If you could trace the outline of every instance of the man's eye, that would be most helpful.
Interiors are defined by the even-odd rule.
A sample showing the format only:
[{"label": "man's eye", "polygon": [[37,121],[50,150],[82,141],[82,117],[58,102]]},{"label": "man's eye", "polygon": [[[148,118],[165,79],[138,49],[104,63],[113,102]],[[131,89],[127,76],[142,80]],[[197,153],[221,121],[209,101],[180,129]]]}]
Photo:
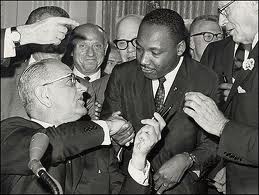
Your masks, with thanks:
[{"label": "man's eye", "polygon": [[155,55],[160,55],[162,53],[158,51],[152,51],[152,54]]},{"label": "man's eye", "polygon": [[95,44],[94,47],[96,49],[102,49],[104,47],[100,44]]}]

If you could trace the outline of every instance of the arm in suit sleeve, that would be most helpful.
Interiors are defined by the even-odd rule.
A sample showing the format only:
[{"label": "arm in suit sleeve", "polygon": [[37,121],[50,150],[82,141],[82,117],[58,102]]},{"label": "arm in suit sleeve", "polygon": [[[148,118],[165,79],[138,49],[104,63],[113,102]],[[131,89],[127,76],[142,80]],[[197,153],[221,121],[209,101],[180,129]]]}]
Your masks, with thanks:
[{"label": "arm in suit sleeve", "polygon": [[248,165],[257,166],[258,168],[258,125],[257,127],[253,126],[249,126],[230,120],[226,125],[221,135],[218,150],[218,155],[228,160],[233,161],[237,163]]},{"label": "arm in suit sleeve", "polygon": [[105,119],[106,118],[110,116],[113,112],[122,110],[122,104],[121,100],[120,87],[119,72],[117,67],[116,66],[113,70],[113,71],[110,76],[105,92],[105,97],[101,113],[101,118]]},{"label": "arm in suit sleeve", "polygon": [[[101,145],[103,141],[104,135],[103,131],[101,127],[95,123],[90,121],[79,121],[63,124],[55,128],[53,127],[38,129],[31,128],[31,122],[25,120],[25,122],[20,122],[17,120],[13,120],[11,126],[9,121],[9,128],[7,136],[1,137],[1,170],[2,174],[9,174],[30,175],[33,173],[28,169],[29,155],[29,147],[31,139],[34,134],[38,132],[42,132],[48,135],[50,143],[44,155],[41,160],[44,167],[52,166],[58,163],[64,162],[67,158],[71,158],[87,149],[89,149]],[[7,124],[5,122],[1,122],[1,130],[5,129]]]}]

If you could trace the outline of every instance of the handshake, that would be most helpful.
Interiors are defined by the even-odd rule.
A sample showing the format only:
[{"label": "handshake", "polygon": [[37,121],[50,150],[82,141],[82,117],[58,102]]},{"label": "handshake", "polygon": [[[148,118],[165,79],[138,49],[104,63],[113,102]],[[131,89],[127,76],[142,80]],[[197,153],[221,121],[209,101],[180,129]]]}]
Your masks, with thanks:
[{"label": "handshake", "polygon": [[136,135],[131,123],[127,121],[120,115],[120,111],[119,111],[112,114],[106,121],[107,124],[110,131],[110,136],[120,145],[128,145],[134,142],[133,152],[132,157],[132,162],[136,168],[140,169],[144,168],[143,165],[146,159],[146,157],[149,152],[153,147],[161,138],[161,132],[163,128],[164,128],[166,124],[163,118],[158,113],[154,112],[154,118],[150,119],[144,119],[140,122],[145,125],[138,131]]}]

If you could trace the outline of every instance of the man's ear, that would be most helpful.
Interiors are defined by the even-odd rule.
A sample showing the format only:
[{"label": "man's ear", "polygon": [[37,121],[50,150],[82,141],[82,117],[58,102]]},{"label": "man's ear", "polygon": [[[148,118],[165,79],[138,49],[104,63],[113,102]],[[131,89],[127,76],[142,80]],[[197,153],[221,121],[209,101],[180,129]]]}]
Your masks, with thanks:
[{"label": "man's ear", "polygon": [[178,56],[182,56],[186,48],[186,44],[184,40],[183,40],[177,44],[177,54]]},{"label": "man's ear", "polygon": [[48,93],[47,87],[41,86],[39,86],[35,88],[35,96],[36,96],[40,103],[49,108],[50,106],[51,108],[52,103]]},{"label": "man's ear", "polygon": [[190,37],[190,47],[193,51],[195,48],[195,46],[193,37]]}]

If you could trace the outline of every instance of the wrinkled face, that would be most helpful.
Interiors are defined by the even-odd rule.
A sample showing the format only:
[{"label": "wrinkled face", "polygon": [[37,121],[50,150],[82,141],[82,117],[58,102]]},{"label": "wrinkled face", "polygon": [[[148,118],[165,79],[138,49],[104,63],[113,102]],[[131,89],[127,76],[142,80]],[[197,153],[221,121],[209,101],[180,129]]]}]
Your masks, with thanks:
[{"label": "wrinkled face", "polygon": [[166,26],[158,25],[153,25],[144,23],[140,27],[139,32],[137,38],[137,62],[139,63],[144,74],[147,78],[154,79],[160,78],[175,68],[179,60],[179,56],[177,54],[177,45],[178,45],[174,39]]},{"label": "wrinkled face", "polygon": [[79,71],[83,74],[86,75],[90,75],[98,71],[103,61],[105,55],[106,49],[105,39],[104,39],[103,35],[99,30],[95,29],[87,29],[83,32],[80,32],[84,39],[78,39],[74,40],[74,45],[73,56],[74,64]]},{"label": "wrinkled face", "polygon": [[[207,33],[203,35],[202,34],[194,36],[191,36],[191,42],[190,46],[193,51],[192,56],[195,60],[200,61],[202,55],[207,46],[210,42],[214,42],[220,40],[222,40],[223,36],[223,34],[218,35],[213,37],[211,41],[209,42],[208,43],[209,38],[213,36],[212,34],[207,34]],[[194,35],[203,32],[207,32],[215,34],[223,33],[218,23],[217,23],[213,21],[201,21],[193,30],[193,32],[191,32],[191,35]],[[208,36],[209,37],[204,37],[204,36]]]},{"label": "wrinkled face", "polygon": [[[231,35],[232,36],[234,41],[239,43],[240,42],[245,44],[250,43],[252,43],[254,37],[258,29],[255,28],[254,20],[252,15],[253,15],[254,10],[244,2],[235,1],[230,5],[224,9],[223,14],[220,14],[219,22],[221,26],[226,26],[227,33]],[[220,1],[219,4],[219,9],[223,8],[223,7],[229,3],[229,1]]]},{"label": "wrinkled face", "polygon": [[[133,20],[122,21],[119,27],[118,26],[117,38],[115,39],[119,40],[124,39],[129,41],[137,37],[139,26],[141,21],[139,20],[134,19],[136,20],[131,19]],[[136,58],[136,48],[130,43],[128,43],[128,47],[124,50],[120,50],[120,54],[123,62],[131,61],[132,60]]]},{"label": "wrinkled face", "polygon": [[54,74],[52,78],[49,82],[51,82],[57,79],[62,78],[62,79],[56,81],[50,84],[44,86],[47,87],[49,98],[51,102],[51,108],[54,113],[56,113],[57,120],[64,122],[67,122],[77,120],[87,113],[87,110],[84,105],[83,96],[83,92],[88,89],[82,85],[71,76],[65,77],[66,75],[70,75],[72,72],[70,68],[64,64],[60,62],[61,63],[57,65],[50,68],[53,74]]},{"label": "wrinkled face", "polygon": [[105,66],[104,72],[108,73],[106,74],[111,74],[112,70],[116,64],[118,64],[122,63],[122,61],[119,51],[118,51],[114,49],[113,48],[109,54],[106,67]]}]

